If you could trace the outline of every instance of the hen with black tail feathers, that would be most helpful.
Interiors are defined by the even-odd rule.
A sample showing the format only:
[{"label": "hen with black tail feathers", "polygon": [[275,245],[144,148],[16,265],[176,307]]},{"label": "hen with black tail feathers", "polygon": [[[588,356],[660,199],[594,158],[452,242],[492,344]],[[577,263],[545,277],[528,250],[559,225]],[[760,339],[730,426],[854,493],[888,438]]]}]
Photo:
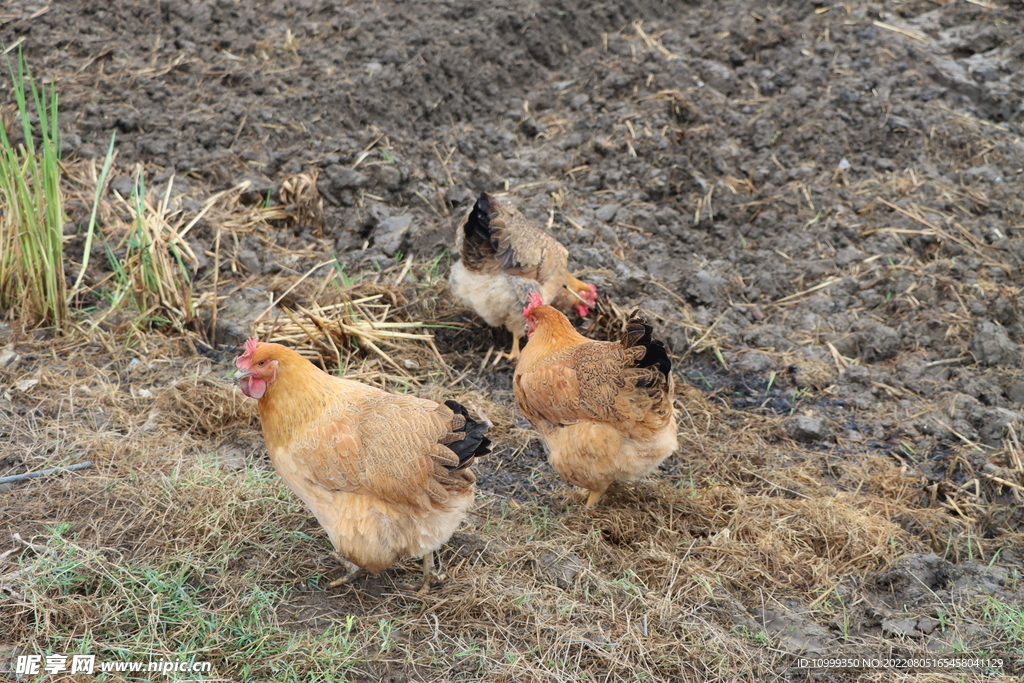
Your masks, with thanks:
[{"label": "hen with black tail feathers", "polygon": [[674,385],[670,361],[663,342],[653,339],[651,327],[634,312],[620,342],[596,342],[580,335],[561,312],[545,304],[534,294],[524,312],[530,340],[519,357],[512,383],[519,408],[542,437],[552,466],[562,478],[589,491],[587,506],[593,506],[612,482],[637,479],[654,471],[678,446],[677,427],[673,409]]},{"label": "hen with black tail feathers", "polygon": [[586,317],[597,300],[596,287],[578,280],[568,270],[568,250],[548,233],[531,225],[519,211],[509,204],[497,200],[488,193],[482,193],[457,231],[455,242],[461,259],[453,264],[449,279],[452,290],[456,297],[494,327],[505,327],[513,334],[513,346],[508,358],[515,358],[519,350],[519,341],[526,331],[521,311],[531,293],[537,293],[542,301],[565,311],[575,310],[581,317]]},{"label": "hen with black tail feathers", "polygon": [[328,534],[347,575],[330,586],[344,584],[365,572],[380,572],[407,556],[424,558],[424,590],[438,577],[433,564],[433,552],[449,539],[473,502],[476,478],[470,467],[475,459],[490,452],[486,425],[472,420],[463,406],[450,399],[444,405],[409,395],[395,395],[361,383],[329,375],[286,346],[248,340],[244,354],[236,360],[240,388],[246,396],[257,399],[261,425],[270,459],[285,482],[315,515]]}]

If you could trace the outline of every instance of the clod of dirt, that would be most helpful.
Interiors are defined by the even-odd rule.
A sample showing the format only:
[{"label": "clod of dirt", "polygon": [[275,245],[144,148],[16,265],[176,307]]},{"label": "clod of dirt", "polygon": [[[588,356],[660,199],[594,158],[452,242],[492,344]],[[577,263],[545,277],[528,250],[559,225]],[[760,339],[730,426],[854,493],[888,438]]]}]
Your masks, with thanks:
[{"label": "clod of dirt", "polygon": [[901,619],[883,619],[882,624],[882,630],[885,635],[894,636],[904,636],[917,638],[923,636],[917,629],[917,620],[910,618],[903,618]]},{"label": "clod of dirt", "polygon": [[762,352],[754,350],[750,350],[743,354],[738,362],[733,365],[734,369],[745,374],[750,374],[759,375],[770,370],[774,367],[774,363],[768,355]]},{"label": "clod of dirt", "polygon": [[237,471],[246,468],[246,458],[243,450],[235,446],[226,445],[219,453],[218,464],[220,468],[231,471]]},{"label": "clod of dirt", "polygon": [[505,545],[492,538],[483,536],[468,530],[454,533],[449,541],[448,545],[458,557],[469,559],[481,559],[485,561],[493,555],[495,551],[505,550]]},{"label": "clod of dirt", "polygon": [[597,209],[595,213],[596,217],[608,224],[614,220],[620,209],[619,205],[615,204],[606,204]]},{"label": "clod of dirt", "polygon": [[782,609],[765,609],[763,613],[754,617],[759,617],[764,629],[770,634],[776,636],[785,650],[794,654],[821,654],[828,651],[828,642],[832,640],[827,629],[814,623],[810,619],[790,610]]},{"label": "clod of dirt", "polygon": [[123,197],[128,198],[131,194],[135,186],[135,181],[128,176],[123,175],[115,178],[111,181],[109,186],[110,190],[115,191]]},{"label": "clod of dirt", "polygon": [[384,219],[373,232],[374,246],[379,248],[389,257],[394,256],[401,248],[405,237],[413,221],[413,215],[404,214]]},{"label": "clod of dirt", "polygon": [[265,271],[265,267],[258,254],[254,250],[248,249],[238,251],[237,259],[249,274],[261,274]]},{"label": "clod of dirt", "polygon": [[542,553],[537,561],[538,574],[547,582],[555,585],[564,590],[570,589],[575,578],[583,567],[583,562],[577,554],[562,547],[556,547]]},{"label": "clod of dirt", "polygon": [[876,585],[880,588],[893,593],[911,593],[915,595],[929,591],[944,590],[948,585],[953,565],[934,554],[930,553],[910,556],[901,561],[900,565],[897,569],[876,575],[874,580]]},{"label": "clod of dirt", "polygon": [[684,276],[684,293],[696,303],[708,305],[714,304],[722,298],[728,283],[726,278],[719,273],[709,269],[699,271],[688,277]]},{"label": "clod of dirt", "polygon": [[1024,404],[1024,381],[1012,381],[1006,387],[1005,392],[1007,397],[1011,400],[1019,404]]},{"label": "clod of dirt", "polygon": [[876,323],[868,325],[848,338],[836,343],[837,349],[846,356],[858,357],[869,363],[873,363],[894,357],[900,349],[900,334],[892,328],[885,325]]},{"label": "clod of dirt", "polygon": [[[271,303],[270,296],[266,291],[252,287],[245,287],[227,297],[220,306],[216,323],[216,328],[213,332],[214,341],[218,344],[232,344],[241,345],[249,335],[253,320]],[[203,321],[204,325],[208,325],[210,321],[210,312],[205,312]],[[240,252],[239,258],[243,257]]]},{"label": "clod of dirt", "polygon": [[19,356],[10,346],[1,350],[0,351],[0,369],[6,368],[19,360]]},{"label": "clod of dirt", "polygon": [[790,418],[786,422],[786,433],[794,440],[806,443],[810,443],[824,440],[830,433],[827,421],[823,418],[818,416],[808,416],[804,415]]},{"label": "clod of dirt", "polygon": [[994,322],[982,321],[977,324],[970,345],[970,351],[979,362],[988,365],[1003,365],[1018,366],[1020,356],[1020,347],[1009,338],[1006,329]]},{"label": "clod of dirt", "polygon": [[925,616],[918,619],[915,629],[925,635],[930,635],[939,625],[939,621],[933,617]]}]

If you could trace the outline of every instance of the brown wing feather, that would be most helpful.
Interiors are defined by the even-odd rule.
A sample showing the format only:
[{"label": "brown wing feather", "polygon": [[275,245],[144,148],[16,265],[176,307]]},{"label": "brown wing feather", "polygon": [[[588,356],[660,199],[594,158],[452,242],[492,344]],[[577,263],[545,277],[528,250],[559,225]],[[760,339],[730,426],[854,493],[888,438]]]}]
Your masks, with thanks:
[{"label": "brown wing feather", "polygon": [[567,278],[568,252],[564,246],[546,232],[535,227],[513,206],[499,202],[487,193],[481,193],[457,234],[457,243],[463,262],[468,269],[478,272],[495,274],[499,271],[543,283],[553,277]]},{"label": "brown wing feather", "polygon": [[613,422],[641,419],[649,404],[637,389],[637,369],[630,367],[635,361],[633,355],[623,350],[620,344],[602,342],[590,342],[567,347],[549,355],[528,371],[517,378],[515,388],[520,405],[552,424],[569,424],[582,420]]},{"label": "brown wing feather", "polygon": [[560,272],[567,276],[568,250],[549,234],[532,226],[518,210],[510,206],[495,203],[496,212],[491,221],[492,240],[495,250],[495,254],[504,272],[535,280],[542,283]]},{"label": "brown wing feather", "polygon": [[463,437],[453,432],[465,423],[465,419],[442,405],[413,397],[395,396],[383,393],[360,398],[355,405],[345,405],[343,410],[325,411],[323,418],[311,427],[304,438],[293,446],[293,458],[307,465],[312,482],[327,489],[371,494],[390,502],[426,507],[430,500],[444,502],[452,491],[467,489],[475,480],[469,469],[451,471],[460,462],[455,453],[444,445]]}]

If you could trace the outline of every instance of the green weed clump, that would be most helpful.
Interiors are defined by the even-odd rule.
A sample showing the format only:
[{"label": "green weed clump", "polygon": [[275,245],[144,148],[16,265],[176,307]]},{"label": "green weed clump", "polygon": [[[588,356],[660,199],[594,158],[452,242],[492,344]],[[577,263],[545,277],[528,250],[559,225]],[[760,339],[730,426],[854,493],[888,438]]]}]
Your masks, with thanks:
[{"label": "green weed clump", "polygon": [[[67,317],[66,288],[63,261],[62,240],[65,217],[62,200],[58,134],[58,97],[53,83],[48,90],[38,87],[20,51],[16,68],[7,62],[20,121],[23,141],[16,145],[9,137],[5,125],[0,125],[0,311],[8,317],[20,319],[29,325],[46,324],[61,326]],[[33,116],[29,108],[29,93],[38,127],[33,130]]]},{"label": "green weed clump", "polygon": [[[117,284],[116,303],[131,302],[137,314],[137,320],[147,326],[168,326],[183,330],[193,323],[196,307],[192,294],[192,284],[184,259],[194,259],[180,233],[181,216],[169,208],[170,194],[173,182],[169,181],[165,195],[154,205],[148,199],[141,167],[136,174],[135,188],[124,206],[132,217],[132,223],[125,232],[122,242],[124,258],[118,259],[108,245],[108,260]],[[171,223],[176,215],[179,225]]]}]

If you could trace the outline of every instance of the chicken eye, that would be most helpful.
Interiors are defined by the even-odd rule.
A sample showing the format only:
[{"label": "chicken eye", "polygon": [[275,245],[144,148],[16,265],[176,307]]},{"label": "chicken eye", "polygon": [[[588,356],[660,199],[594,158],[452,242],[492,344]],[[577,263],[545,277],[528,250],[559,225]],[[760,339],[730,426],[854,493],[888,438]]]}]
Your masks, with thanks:
[{"label": "chicken eye", "polygon": [[266,360],[262,360],[257,363],[258,366],[263,366],[266,364]]}]

